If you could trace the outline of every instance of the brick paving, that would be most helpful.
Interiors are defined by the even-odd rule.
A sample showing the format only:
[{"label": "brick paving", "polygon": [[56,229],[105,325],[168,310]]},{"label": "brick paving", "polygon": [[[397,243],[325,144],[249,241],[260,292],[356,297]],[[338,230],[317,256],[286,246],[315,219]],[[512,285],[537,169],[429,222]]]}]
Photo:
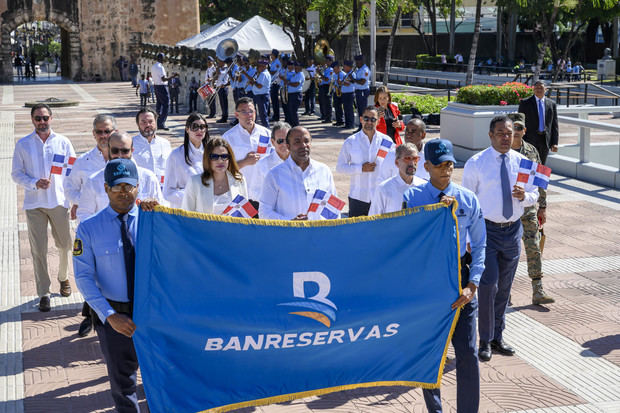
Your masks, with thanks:
[{"label": "brick paving", "polygon": [[[547,241],[544,254],[545,290],[556,299],[555,305],[531,306],[531,291],[523,257],[514,285],[506,332],[517,349],[515,357],[494,356],[490,362],[481,364],[481,412],[620,412],[620,192],[553,174],[548,199]],[[36,310],[35,287],[22,203],[23,191],[10,183],[10,160],[13,142],[32,131],[28,108],[23,107],[24,102],[52,96],[80,101],[79,107],[54,109],[54,130],[70,137],[78,154],[87,151],[94,143],[91,132],[92,117],[98,112],[116,115],[120,130],[137,131],[134,118],[138,101],[129,85],[118,83],[49,84],[5,86],[1,88],[0,127],[10,128],[9,135],[0,131],[0,139],[12,139],[0,143],[0,193],[11,195],[8,206],[0,202],[1,255],[0,308],[0,412],[105,412],[114,410],[105,368],[95,333],[83,339],[77,336],[81,298],[70,276],[75,295],[67,299],[55,294],[51,313],[40,313]],[[420,390],[400,387],[378,387],[339,392],[270,406],[241,409],[242,412],[426,412]],[[329,127],[309,117],[302,117],[302,122],[314,135],[313,157],[328,164],[334,170],[341,143],[349,133]],[[454,362],[447,364],[442,387],[445,412],[456,412],[456,392]],[[168,122],[171,131],[162,133],[175,147],[181,144],[185,115],[171,115]],[[342,198],[348,193],[348,178],[335,173],[336,184]],[[575,143],[575,130],[561,126],[561,143]],[[49,253],[50,271],[53,279],[58,265],[57,253],[52,246]],[[221,135],[228,127],[209,121],[210,134]],[[615,136],[593,135],[593,141],[615,141]],[[19,254],[17,271],[9,265],[17,249]],[[429,128],[429,137],[439,136],[439,128]],[[460,181],[462,169],[456,169],[456,182]],[[618,123],[609,116],[600,116],[602,120]],[[58,282],[52,279],[52,290],[58,291]]]}]

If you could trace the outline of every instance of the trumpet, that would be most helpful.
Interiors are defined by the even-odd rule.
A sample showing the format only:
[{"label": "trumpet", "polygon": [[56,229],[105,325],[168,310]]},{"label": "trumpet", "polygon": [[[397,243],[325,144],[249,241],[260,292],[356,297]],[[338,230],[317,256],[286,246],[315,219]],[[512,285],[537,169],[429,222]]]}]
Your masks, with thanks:
[{"label": "trumpet", "polygon": [[350,72],[346,74],[342,81],[338,81],[338,85],[336,88],[336,96],[340,97],[342,96],[342,92],[341,90],[343,85],[351,75],[352,74],[354,70],[351,70]]}]

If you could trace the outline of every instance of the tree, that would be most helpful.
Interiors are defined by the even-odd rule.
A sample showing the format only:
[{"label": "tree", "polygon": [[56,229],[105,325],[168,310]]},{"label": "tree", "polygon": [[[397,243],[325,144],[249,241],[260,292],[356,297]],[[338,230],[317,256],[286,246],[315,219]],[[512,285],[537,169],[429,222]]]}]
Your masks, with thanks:
[{"label": "tree", "polygon": [[476,10],[474,32],[472,40],[472,44],[468,64],[465,83],[470,86],[473,82],[473,75],[480,32],[481,6],[482,0],[476,0]]},{"label": "tree", "polygon": [[389,76],[391,65],[391,57],[394,39],[396,31],[397,30],[402,12],[402,3],[399,3],[395,12],[391,31],[386,50],[385,66],[384,71],[383,85],[387,85],[389,80]]},{"label": "tree", "polygon": [[248,2],[244,0],[200,0],[199,4],[200,14],[200,20],[201,24],[215,24],[228,17],[232,17],[242,21],[246,20],[258,14],[259,14],[260,2]]}]

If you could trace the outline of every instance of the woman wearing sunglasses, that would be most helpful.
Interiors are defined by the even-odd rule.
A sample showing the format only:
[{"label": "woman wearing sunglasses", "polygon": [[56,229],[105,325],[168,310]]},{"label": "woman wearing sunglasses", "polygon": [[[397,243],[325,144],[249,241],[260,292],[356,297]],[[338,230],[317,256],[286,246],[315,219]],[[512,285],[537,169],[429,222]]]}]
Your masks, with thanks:
[{"label": "woman wearing sunglasses", "polygon": [[203,173],[203,165],[202,161],[204,152],[204,147],[209,139],[208,125],[204,116],[196,112],[192,112],[187,118],[186,123],[184,140],[184,144],[172,151],[167,161],[163,191],[164,198],[170,203],[171,207],[177,208],[181,208],[185,188],[191,176]]},{"label": "woman wearing sunglasses", "polygon": [[239,170],[233,151],[229,143],[223,139],[218,137],[209,140],[205,146],[203,161],[204,170],[202,174],[192,176],[188,182],[182,203],[182,209],[219,215],[232,201],[238,194],[248,199],[246,182]]}]

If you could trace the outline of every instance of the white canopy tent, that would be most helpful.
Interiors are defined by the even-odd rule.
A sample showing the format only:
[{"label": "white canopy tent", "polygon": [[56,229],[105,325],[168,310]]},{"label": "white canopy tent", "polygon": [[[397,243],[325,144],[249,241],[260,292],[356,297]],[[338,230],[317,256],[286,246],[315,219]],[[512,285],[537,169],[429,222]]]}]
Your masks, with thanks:
[{"label": "white canopy tent", "polygon": [[242,21],[229,17],[195,35],[181,41],[175,45],[178,46],[196,47],[197,44],[206,40],[210,38],[215,37],[234,28],[240,24]]},{"label": "white canopy tent", "polygon": [[294,50],[291,40],[281,27],[259,16],[254,16],[233,28],[216,36],[213,36],[195,45],[196,48],[206,48],[215,50],[220,42],[227,38],[231,38],[237,41],[240,53],[247,53],[251,48],[265,54],[271,53],[272,49],[277,49],[283,53],[292,53]]}]

